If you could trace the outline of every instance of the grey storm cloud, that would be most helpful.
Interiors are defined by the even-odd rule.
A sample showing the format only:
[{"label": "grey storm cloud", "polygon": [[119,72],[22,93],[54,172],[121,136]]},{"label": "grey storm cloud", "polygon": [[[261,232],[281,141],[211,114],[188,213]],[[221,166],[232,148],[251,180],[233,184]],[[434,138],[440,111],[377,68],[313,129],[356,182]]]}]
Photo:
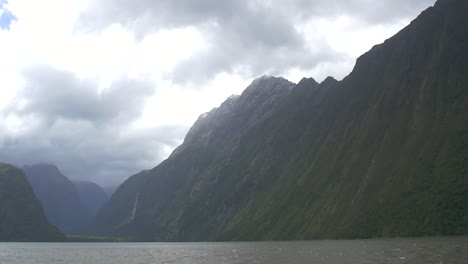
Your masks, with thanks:
[{"label": "grey storm cloud", "polygon": [[278,74],[295,67],[308,70],[324,63],[334,63],[344,56],[331,48],[324,39],[316,39],[312,46],[306,42],[306,38],[298,31],[297,26],[309,20],[323,18],[332,19],[337,16],[346,15],[361,19],[364,23],[387,24],[403,18],[413,18],[419,12],[436,1],[434,0],[384,0],[380,1],[366,0],[293,0],[289,1],[271,0],[267,1],[255,0],[201,0],[197,1],[187,0],[95,0],[89,9],[82,14],[78,27],[90,30],[98,30],[114,23],[120,23],[143,35],[148,32],[159,30],[192,26],[198,28],[210,45],[210,48],[180,63],[168,77],[177,82],[193,81],[198,82],[209,79],[219,72],[240,73],[250,78],[264,74]]},{"label": "grey storm cloud", "polygon": [[108,88],[99,93],[97,87],[97,83],[90,80],[81,80],[70,72],[62,71],[43,65],[30,68],[23,73],[26,83],[23,89],[17,94],[13,104],[8,106],[0,115],[4,120],[14,118],[23,120],[20,128],[13,132],[0,131],[0,160],[20,165],[45,162],[55,164],[69,177],[75,179],[92,180],[103,185],[113,185],[121,182],[127,177],[143,169],[152,168],[168,154],[163,150],[167,147],[172,148],[178,145],[183,138],[188,128],[181,126],[162,126],[136,130],[128,129],[130,123],[140,116],[146,98],[153,93],[154,89],[150,83],[141,80],[123,79],[116,81]]},{"label": "grey storm cloud", "polygon": [[24,89],[20,91],[17,97],[25,100],[25,105],[21,106],[13,105],[14,110],[20,114],[34,113],[42,117],[54,120],[60,117],[66,119],[78,119],[87,120],[96,123],[106,123],[110,121],[128,121],[138,115],[141,110],[145,98],[153,93],[154,89],[151,84],[140,80],[123,79],[113,82],[110,88],[99,92],[96,83],[91,80],[81,80],[75,77],[73,73],[65,71],[57,70],[45,65],[36,65],[28,68],[24,73],[26,83]]},{"label": "grey storm cloud", "polygon": [[[176,82],[194,81],[198,82],[209,79],[214,75],[221,72],[240,72],[252,76],[268,73],[273,74],[272,69],[278,70],[280,64],[284,69],[295,65],[312,66],[320,62],[308,48],[303,38],[296,29],[291,18],[277,9],[265,9],[261,4],[254,1],[215,1],[211,0],[193,1],[108,1],[94,1],[95,6],[82,15],[83,26],[96,25],[103,27],[111,23],[121,23],[142,34],[160,29],[194,26],[198,28],[210,46],[206,51],[195,55],[187,60],[180,62],[174,71],[167,77]],[[322,44],[320,52],[331,53],[329,48]]]},{"label": "grey storm cloud", "polygon": [[[436,0],[381,0],[377,1],[373,0],[291,0],[290,4],[284,6],[289,12],[295,14],[302,19],[307,19],[311,17],[331,17],[344,15],[358,18],[365,22],[373,24],[388,24],[400,19],[412,19],[420,12],[426,8],[434,4]],[[276,2],[281,2],[281,0],[276,0]]]}]

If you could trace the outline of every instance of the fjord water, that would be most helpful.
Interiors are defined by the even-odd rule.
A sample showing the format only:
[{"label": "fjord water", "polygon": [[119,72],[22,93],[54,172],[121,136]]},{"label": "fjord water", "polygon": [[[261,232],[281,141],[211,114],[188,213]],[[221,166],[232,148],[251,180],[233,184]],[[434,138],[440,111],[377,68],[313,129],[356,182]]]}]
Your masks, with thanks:
[{"label": "fjord water", "polygon": [[222,243],[0,243],[0,263],[19,264],[43,264],[56,263],[79,264],[83,263],[90,264],[104,263],[121,264],[179,263],[183,264],[258,263],[283,264],[328,263],[332,264],[351,263],[406,263],[423,264],[438,263],[464,264],[468,263],[468,237],[433,237],[431,238],[407,238],[385,239],[351,240],[329,240],[285,242],[244,242]]}]

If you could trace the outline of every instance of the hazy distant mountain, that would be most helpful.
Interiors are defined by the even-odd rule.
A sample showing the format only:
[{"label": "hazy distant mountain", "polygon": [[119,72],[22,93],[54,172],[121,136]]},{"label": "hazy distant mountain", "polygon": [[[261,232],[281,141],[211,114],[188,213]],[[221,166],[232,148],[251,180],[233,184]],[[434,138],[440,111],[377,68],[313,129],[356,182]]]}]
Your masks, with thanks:
[{"label": "hazy distant mountain", "polygon": [[340,82],[330,78],[319,84],[312,79],[303,79],[297,86],[281,78],[265,77],[255,80],[240,97],[231,97],[218,108],[201,116],[188,133],[183,144],[174,151],[169,158],[153,169],[134,175],[121,185],[93,222],[91,231],[100,234],[124,236],[140,240],[235,240],[292,239],[468,234],[468,15],[468,0],[439,0],[434,7],[425,11],[407,27],[382,44],[376,46],[358,59],[352,73]]},{"label": "hazy distant mountain", "polygon": [[117,190],[118,186],[119,185],[109,185],[105,186],[102,186],[103,189],[106,193],[108,197],[111,197],[116,190]]},{"label": "hazy distant mountain", "polygon": [[55,224],[63,233],[71,234],[78,228],[90,220],[90,213],[86,208],[79,197],[77,189],[73,183],[58,170],[56,166],[47,164],[36,164],[34,165],[28,165],[21,168],[25,173],[32,187],[34,192],[40,201],[44,208],[45,213],[50,223]]},{"label": "hazy distant mountain", "polygon": [[40,203],[33,193],[32,189],[25,176],[20,169],[8,164],[0,163],[0,241],[61,241],[65,240],[64,235],[55,227],[48,223]]},{"label": "hazy distant mountain", "polygon": [[77,189],[79,197],[84,205],[93,217],[97,213],[100,208],[107,202],[109,198],[105,191],[97,184],[92,182],[84,181],[75,181],[73,182]]}]

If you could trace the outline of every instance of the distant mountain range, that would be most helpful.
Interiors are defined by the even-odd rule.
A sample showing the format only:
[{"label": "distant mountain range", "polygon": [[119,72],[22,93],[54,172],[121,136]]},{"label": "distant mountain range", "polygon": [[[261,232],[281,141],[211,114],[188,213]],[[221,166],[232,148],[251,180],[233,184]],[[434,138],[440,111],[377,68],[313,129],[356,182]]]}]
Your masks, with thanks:
[{"label": "distant mountain range", "polygon": [[136,240],[161,241],[271,240],[327,238],[364,238],[371,237],[468,234],[468,0],[440,0],[399,33],[360,57],[350,75],[339,82],[330,77],[319,83],[312,79],[304,79],[296,85],[282,78],[263,77],[254,81],[241,95],[229,98],[218,108],[201,116],[188,133],[182,145],[157,167],[132,176],[120,186],[89,227],[88,234],[121,236]]},{"label": "distant mountain range", "polygon": [[108,201],[109,197],[102,187],[95,183],[87,181],[73,181],[73,183],[77,189],[78,195],[82,203],[91,215],[91,216],[95,216],[99,210]]},{"label": "distant mountain range", "polygon": [[97,184],[89,182],[73,182],[63,175],[55,165],[49,164],[34,164],[21,167],[27,177],[36,195],[44,208],[47,217],[50,223],[56,226],[63,232],[67,234],[76,234],[81,227],[87,224],[90,220],[109,198],[102,189]]},{"label": "distant mountain range", "polygon": [[39,201],[35,196],[32,189],[25,176],[20,169],[8,164],[0,163],[0,241],[64,241],[65,237],[56,227],[49,224]]}]

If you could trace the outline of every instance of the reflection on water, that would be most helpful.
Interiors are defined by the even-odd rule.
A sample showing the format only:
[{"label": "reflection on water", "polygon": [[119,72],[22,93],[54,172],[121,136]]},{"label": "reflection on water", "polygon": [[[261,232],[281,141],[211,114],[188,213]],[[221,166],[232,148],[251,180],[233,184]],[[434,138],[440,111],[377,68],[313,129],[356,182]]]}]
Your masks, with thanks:
[{"label": "reflection on water", "polygon": [[442,263],[451,264],[468,264],[468,237],[439,238],[376,239],[362,240],[331,240],[284,242],[247,242],[225,243],[0,243],[0,263],[17,264],[43,264],[56,263],[79,264],[119,264],[182,263],[192,264],[205,263],[209,264],[234,263],[262,263],[277,264],[327,263],[331,264],[346,263],[393,263],[438,264]]}]

